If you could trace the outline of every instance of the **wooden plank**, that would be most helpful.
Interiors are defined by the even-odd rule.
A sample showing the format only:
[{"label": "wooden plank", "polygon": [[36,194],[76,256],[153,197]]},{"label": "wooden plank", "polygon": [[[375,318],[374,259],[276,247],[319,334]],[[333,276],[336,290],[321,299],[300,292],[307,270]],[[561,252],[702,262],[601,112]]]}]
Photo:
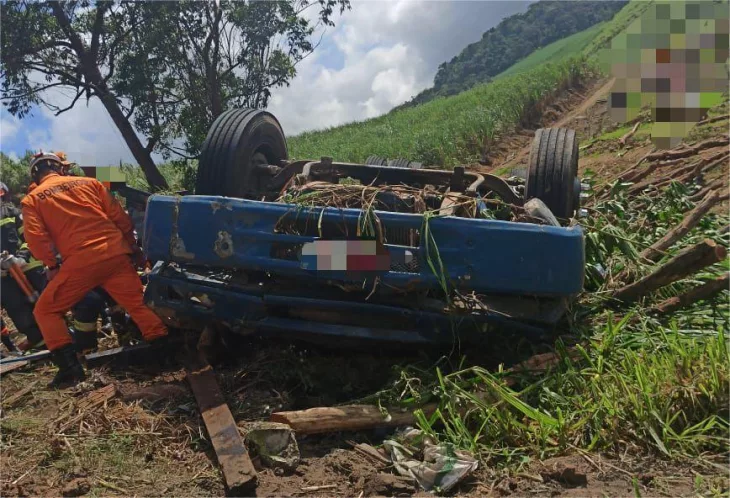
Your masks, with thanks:
[{"label": "wooden plank", "polygon": [[29,365],[30,361],[19,361],[6,363],[0,365],[0,376],[4,375],[15,370],[17,370]]},{"label": "wooden plank", "polygon": [[2,404],[3,408],[7,409],[11,407],[21,398],[32,391],[35,387],[41,380],[36,380],[12,395],[7,398]]},{"label": "wooden plank", "polygon": [[252,495],[256,483],[257,475],[238,428],[217,382],[214,371],[201,353],[189,359],[187,367],[187,378],[197,402],[204,422],[224,477],[226,491],[229,496],[245,496]]}]

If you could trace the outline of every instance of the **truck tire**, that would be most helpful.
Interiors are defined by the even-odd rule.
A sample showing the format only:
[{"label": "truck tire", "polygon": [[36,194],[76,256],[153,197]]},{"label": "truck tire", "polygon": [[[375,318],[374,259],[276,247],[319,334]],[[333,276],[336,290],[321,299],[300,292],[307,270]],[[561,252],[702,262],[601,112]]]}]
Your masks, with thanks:
[{"label": "truck tire", "polygon": [[366,165],[383,166],[387,166],[388,164],[388,160],[379,156],[373,155],[369,156],[368,156],[365,162]]},{"label": "truck tire", "polygon": [[530,152],[525,191],[525,201],[535,198],[541,199],[557,218],[570,218],[578,207],[580,196],[580,183],[577,176],[578,164],[578,143],[576,139],[574,130],[563,128],[544,128],[536,131]]},{"label": "truck tire", "polygon": [[262,176],[256,168],[257,164],[270,164],[277,165],[288,158],[287,144],[281,126],[275,117],[266,111],[255,109],[232,109],[221,114],[212,125],[202,146],[196,180],[196,194],[259,199],[262,195],[265,185],[266,176]]}]

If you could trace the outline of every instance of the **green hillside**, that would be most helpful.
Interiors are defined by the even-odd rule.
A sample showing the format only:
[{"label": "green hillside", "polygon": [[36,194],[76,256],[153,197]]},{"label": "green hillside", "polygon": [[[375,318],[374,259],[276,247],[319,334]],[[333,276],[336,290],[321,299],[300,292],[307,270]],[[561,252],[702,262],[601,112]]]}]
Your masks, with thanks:
[{"label": "green hillside", "polygon": [[488,82],[540,48],[585,30],[595,25],[612,19],[619,10],[627,4],[626,0],[610,1],[565,1],[543,0],[530,5],[526,12],[505,18],[496,26],[485,32],[480,40],[469,45],[451,60],[440,65],[434,79],[433,87],[423,91],[403,106],[411,106],[421,104],[440,96],[450,96],[466,90],[478,84]]},{"label": "green hillside", "polygon": [[329,155],[340,161],[361,162],[372,154],[388,157],[404,157],[431,165],[450,166],[478,158],[484,138],[512,129],[540,102],[583,79],[593,69],[582,59],[569,59],[559,63],[542,65],[524,73],[506,77],[489,84],[481,85],[453,97],[440,98],[422,105],[369,120],[320,131],[304,133],[289,140],[290,156],[299,159]]},{"label": "green hillside", "polygon": [[557,62],[566,58],[580,54],[602,29],[606,23],[601,23],[592,27],[563,39],[557,41],[534,52],[493,78],[496,79],[515,74],[521,73],[548,62]]},{"label": "green hillside", "polygon": [[371,154],[392,158],[402,157],[429,165],[446,167],[478,160],[485,139],[514,129],[544,100],[597,71],[593,55],[642,12],[650,2],[632,0],[610,21],[581,32],[540,49],[505,71],[494,81],[450,97],[442,97],[418,106],[395,110],[384,116],[318,131],[308,132],[289,138],[290,155],[296,159],[315,158],[327,155],[341,161],[362,162]]}]

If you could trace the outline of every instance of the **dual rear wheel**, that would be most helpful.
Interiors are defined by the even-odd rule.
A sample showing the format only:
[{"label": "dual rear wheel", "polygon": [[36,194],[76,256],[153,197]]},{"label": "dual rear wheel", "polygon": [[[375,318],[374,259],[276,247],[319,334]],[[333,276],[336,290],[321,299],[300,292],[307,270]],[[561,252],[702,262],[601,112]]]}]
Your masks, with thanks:
[{"label": "dual rear wheel", "polygon": [[[270,112],[254,109],[232,109],[221,114],[212,125],[202,147],[196,179],[196,194],[248,198],[260,198],[268,177],[263,166],[270,164],[279,165],[288,159],[286,139],[278,121]],[[578,144],[574,130],[562,128],[537,129],[531,148],[525,190],[525,200],[537,197],[543,201],[558,218],[570,218],[579,206],[580,183],[577,177],[578,157]],[[398,158],[390,160],[377,156],[369,156],[365,164],[402,168],[420,169],[423,164]]]}]

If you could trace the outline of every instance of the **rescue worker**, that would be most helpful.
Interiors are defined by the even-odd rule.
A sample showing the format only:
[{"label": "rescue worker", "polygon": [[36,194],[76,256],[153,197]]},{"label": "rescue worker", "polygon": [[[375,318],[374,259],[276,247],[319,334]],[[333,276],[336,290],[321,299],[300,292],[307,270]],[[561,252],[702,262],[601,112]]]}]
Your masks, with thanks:
[{"label": "rescue worker", "polygon": [[[62,176],[63,160],[54,154],[42,154],[33,159],[30,166],[31,178],[38,186],[22,200],[26,239],[33,255],[45,264],[48,284],[35,306],[34,313],[48,348],[59,371],[49,386],[59,387],[85,379],[84,370],[78,359],[63,318],[63,314],[93,289],[101,286],[117,303],[125,308],[140,329],[144,339],[152,344],[156,352],[166,347],[167,329],[158,316],[144,304],[142,284],[130,258],[144,259],[134,237],[134,227],[128,215],[100,182],[94,178]],[[60,266],[56,263],[54,248],[61,254],[62,262]]]},{"label": "rescue worker", "polygon": [[[43,336],[33,316],[33,305],[6,268],[2,268],[2,275],[0,279],[0,295],[2,299],[2,306],[6,311],[18,330],[26,336],[27,341],[18,345],[20,350],[43,347]],[[19,229],[22,225],[21,212],[11,202],[7,201],[10,193],[8,187],[0,181],[0,248],[15,258],[5,261],[18,263],[29,280],[33,283],[34,277],[33,272],[42,271],[42,264],[37,264],[30,259],[30,254],[22,245],[22,239],[19,233]]]},{"label": "rescue worker", "polygon": [[[108,317],[104,309],[111,299],[102,289],[98,288],[91,291],[78,303],[72,309],[72,320],[70,329],[78,353],[86,354],[94,351],[98,348],[97,321],[100,316],[104,319]],[[61,151],[51,152],[61,160],[61,166],[58,171],[63,177],[71,174],[72,162],[68,161],[65,153]],[[37,278],[31,281],[39,292],[45,288],[46,282],[45,272],[41,272],[41,283]],[[29,193],[38,186],[32,181],[26,193]],[[23,350],[23,343],[18,347]]]}]

